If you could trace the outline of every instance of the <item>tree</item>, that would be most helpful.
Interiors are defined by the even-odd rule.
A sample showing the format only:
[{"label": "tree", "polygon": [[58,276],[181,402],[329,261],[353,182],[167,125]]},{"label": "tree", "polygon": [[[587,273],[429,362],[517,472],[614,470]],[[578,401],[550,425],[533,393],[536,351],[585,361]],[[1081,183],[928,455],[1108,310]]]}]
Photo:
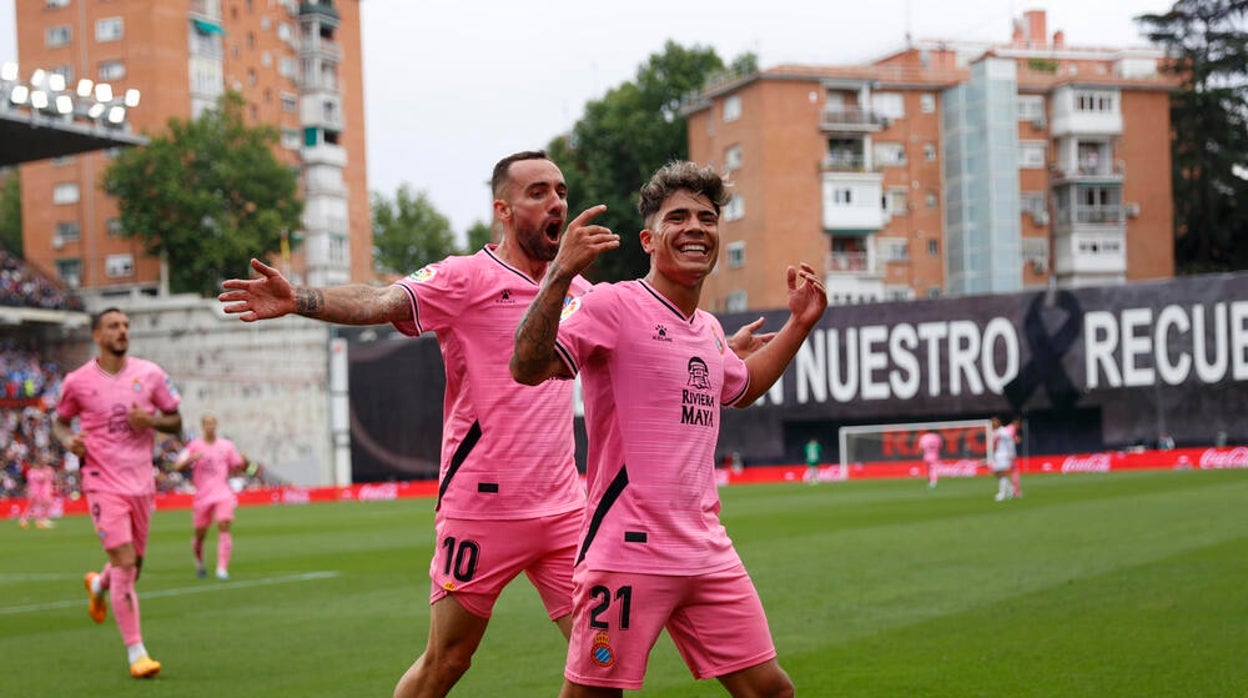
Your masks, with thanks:
[{"label": "tree", "polygon": [[22,256],[23,250],[20,177],[16,168],[6,171],[0,170],[0,245],[15,255]]},{"label": "tree", "polygon": [[[701,47],[685,48],[669,40],[661,53],[653,54],[639,67],[634,82],[626,82],[608,92],[602,99],[589,102],[569,134],[552,140],[546,151],[562,169],[569,184],[569,217],[573,217],[592,204],[605,203],[609,209],[593,221],[620,233],[622,244],[615,252],[601,257],[587,274],[596,280],[605,281],[635,278],[646,273],[649,263],[637,237],[643,223],[636,209],[638,190],[658,168],[670,160],[688,158],[686,120],[678,114],[684,96],[702,87],[710,76],[724,73],[725,65],[712,48]],[[746,53],[734,61],[732,68],[743,72],[756,69],[756,57]]]},{"label": "tree", "polygon": [[1243,202],[1248,201],[1248,186],[1242,170],[1248,163],[1248,37],[1243,21],[1248,12],[1248,0],[1177,0],[1168,13],[1137,16],[1149,41],[1163,45],[1169,58],[1166,69],[1181,77],[1181,89],[1172,96],[1171,115],[1173,133],[1172,156],[1176,243],[1175,250],[1176,265],[1182,274],[1248,268],[1248,210]]},{"label": "tree", "polygon": [[233,91],[223,96],[218,105],[192,120],[170,119],[166,133],[153,137],[148,146],[125,150],[106,168],[102,179],[105,190],[118,198],[123,235],[140,238],[147,254],[168,258],[171,291],[216,295],[221,280],[246,270],[251,257],[265,257],[279,250],[283,235],[298,228],[303,205],[297,194],[297,174],[273,155],[280,138],[275,127],[247,127],[242,118],[243,98]]},{"label": "tree", "polygon": [[374,191],[372,199],[375,264],[380,269],[402,274],[406,274],[458,251],[448,218],[437,211],[423,190],[414,193],[405,182],[397,191],[393,202]]},{"label": "tree", "polygon": [[467,245],[467,253],[473,253],[487,244],[493,241],[493,231],[490,225],[482,221],[478,220],[466,231]]}]

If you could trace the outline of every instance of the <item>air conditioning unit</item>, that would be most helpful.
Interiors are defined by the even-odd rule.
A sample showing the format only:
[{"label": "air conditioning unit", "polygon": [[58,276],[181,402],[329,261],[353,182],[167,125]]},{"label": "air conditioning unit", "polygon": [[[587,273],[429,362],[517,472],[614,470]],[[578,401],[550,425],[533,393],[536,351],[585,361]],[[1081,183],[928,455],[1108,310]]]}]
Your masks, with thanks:
[{"label": "air conditioning unit", "polygon": [[1047,259],[1038,258],[1031,260],[1031,266],[1034,272],[1040,274],[1047,273],[1048,267]]},{"label": "air conditioning unit", "polygon": [[1033,212],[1033,220],[1036,225],[1042,225],[1040,226],[1048,225],[1050,221],[1049,214],[1045,211]]},{"label": "air conditioning unit", "polygon": [[65,242],[63,238],[59,235],[54,235],[51,240],[51,245],[54,250],[61,250],[64,246]]},{"label": "air conditioning unit", "polygon": [[1045,117],[1036,117],[1031,120],[1031,124],[1034,129],[1038,130],[1042,130],[1046,127],[1047,123]]},{"label": "air conditioning unit", "polygon": [[1140,214],[1140,204],[1136,202],[1129,202],[1124,205],[1124,213],[1127,217],[1134,218],[1138,217]]}]

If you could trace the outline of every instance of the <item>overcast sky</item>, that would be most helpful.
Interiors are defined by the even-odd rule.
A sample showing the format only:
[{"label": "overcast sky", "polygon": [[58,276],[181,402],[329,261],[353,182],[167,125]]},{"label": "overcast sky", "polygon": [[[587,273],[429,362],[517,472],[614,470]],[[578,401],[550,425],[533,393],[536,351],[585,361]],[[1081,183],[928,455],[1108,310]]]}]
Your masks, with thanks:
[{"label": "overcast sky", "polygon": [[[466,0],[362,0],[368,171],[370,189],[391,196],[403,181],[426,193],[459,233],[489,215],[488,177],[494,162],[511,151],[543,147],[579,119],[585,103],[635,75],[637,67],[670,38],[684,45],[712,46],[725,62],[746,51],[756,52],[763,68],[783,63],[841,64],[863,62],[903,46],[907,30],[917,39],[952,39],[1004,42],[1011,36],[1011,19],[1030,9],[1047,9],[1048,32],[1064,30],[1068,46],[1145,46],[1132,16],[1169,9],[1173,0],[871,0],[852,2],[845,0],[630,0],[626,2],[571,0]],[[14,0],[0,0],[0,61],[15,60],[17,53],[12,30]]]}]

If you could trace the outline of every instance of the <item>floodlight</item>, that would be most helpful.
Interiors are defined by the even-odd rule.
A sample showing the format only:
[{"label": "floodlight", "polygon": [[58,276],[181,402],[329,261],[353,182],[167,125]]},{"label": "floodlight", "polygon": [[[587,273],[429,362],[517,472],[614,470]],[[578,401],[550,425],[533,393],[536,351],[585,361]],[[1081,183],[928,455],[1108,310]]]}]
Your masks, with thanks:
[{"label": "floodlight", "polygon": [[106,103],[113,101],[113,94],[111,86],[107,83],[98,83],[95,87],[95,97],[97,101]]},{"label": "floodlight", "polygon": [[10,101],[16,105],[22,105],[27,103],[31,92],[27,86],[19,84],[19,85],[14,86],[10,94]]},{"label": "floodlight", "polygon": [[124,104],[127,108],[134,108],[138,106],[140,102],[140,91],[135,88],[131,88],[125,91]]},{"label": "floodlight", "polygon": [[72,113],[73,109],[73,100],[69,95],[61,94],[56,97],[55,102],[55,111],[60,114],[64,115]]},{"label": "floodlight", "polygon": [[40,110],[47,109],[50,103],[48,93],[42,90],[33,90],[30,95],[30,103],[32,108]]},{"label": "floodlight", "polygon": [[109,108],[108,112],[107,121],[112,124],[117,125],[121,124],[125,118],[125,107],[116,105]]},{"label": "floodlight", "polygon": [[0,69],[0,79],[3,79],[4,81],[13,82],[17,80],[19,75],[19,68],[17,64],[13,62],[5,62]]},{"label": "floodlight", "polygon": [[31,87],[43,87],[49,73],[43,69],[36,69],[32,75],[30,82]]},{"label": "floodlight", "polygon": [[105,104],[96,102],[88,109],[87,114],[90,119],[98,119],[102,117],[107,108]]},{"label": "floodlight", "polygon": [[76,92],[77,96],[81,98],[86,98],[91,96],[94,86],[93,81],[87,78],[83,78],[78,81]]},{"label": "floodlight", "polygon": [[48,87],[51,92],[60,92],[65,90],[66,86],[66,81],[64,75],[57,73],[52,73],[48,79]]}]

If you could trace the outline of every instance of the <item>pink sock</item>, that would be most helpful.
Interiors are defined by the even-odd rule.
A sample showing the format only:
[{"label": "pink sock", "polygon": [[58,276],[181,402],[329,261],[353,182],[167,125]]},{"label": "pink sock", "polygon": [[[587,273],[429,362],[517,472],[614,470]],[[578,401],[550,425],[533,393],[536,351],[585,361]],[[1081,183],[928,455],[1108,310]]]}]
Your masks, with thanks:
[{"label": "pink sock", "polygon": [[196,537],[192,537],[192,549],[195,560],[202,565],[203,561],[203,539]]},{"label": "pink sock", "polygon": [[221,570],[228,570],[229,562],[232,550],[232,535],[227,532],[218,532],[218,538],[217,561],[217,568]]},{"label": "pink sock", "polygon": [[129,646],[141,642],[139,602],[134,588],[137,571],[134,567],[128,568],[111,568],[110,599],[114,614],[125,645]]}]

